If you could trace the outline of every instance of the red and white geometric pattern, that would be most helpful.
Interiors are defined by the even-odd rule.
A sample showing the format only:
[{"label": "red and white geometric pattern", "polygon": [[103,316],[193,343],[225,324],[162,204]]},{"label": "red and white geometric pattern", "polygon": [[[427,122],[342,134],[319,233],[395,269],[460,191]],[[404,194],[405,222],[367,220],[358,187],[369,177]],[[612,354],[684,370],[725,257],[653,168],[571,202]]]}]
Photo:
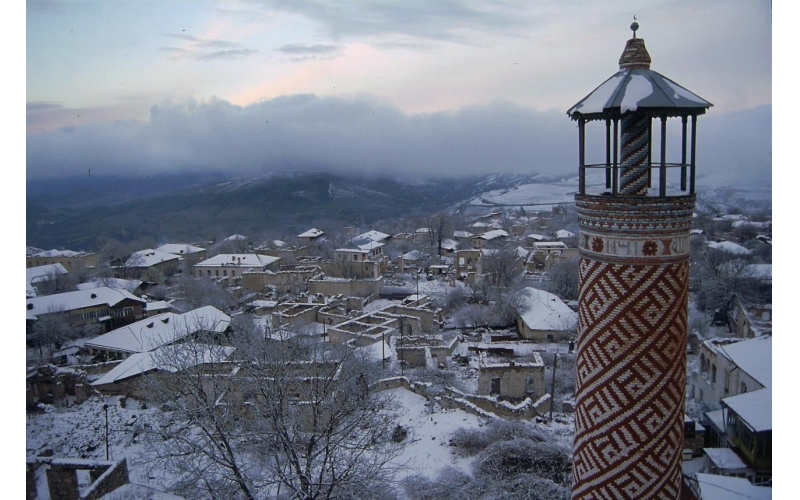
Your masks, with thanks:
[{"label": "red and white geometric pattern", "polygon": [[582,253],[580,264],[579,328],[577,368],[576,430],[573,453],[573,499],[641,499],[652,498],[677,499],[680,492],[685,382],[688,281],[688,260],[658,264],[604,262],[587,256]]}]

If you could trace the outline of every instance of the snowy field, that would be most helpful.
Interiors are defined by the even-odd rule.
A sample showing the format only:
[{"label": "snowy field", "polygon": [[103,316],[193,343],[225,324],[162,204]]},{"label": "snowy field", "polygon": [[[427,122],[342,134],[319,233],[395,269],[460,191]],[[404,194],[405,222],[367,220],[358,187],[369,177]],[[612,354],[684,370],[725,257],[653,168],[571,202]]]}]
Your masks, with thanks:
[{"label": "snowy field", "polygon": [[575,193],[577,189],[577,184],[573,182],[563,182],[561,183],[544,183],[526,184],[510,189],[495,190],[484,193],[470,201],[470,205],[484,206],[488,205],[499,206],[522,206],[537,209],[546,209],[550,206],[563,203],[573,203]]}]

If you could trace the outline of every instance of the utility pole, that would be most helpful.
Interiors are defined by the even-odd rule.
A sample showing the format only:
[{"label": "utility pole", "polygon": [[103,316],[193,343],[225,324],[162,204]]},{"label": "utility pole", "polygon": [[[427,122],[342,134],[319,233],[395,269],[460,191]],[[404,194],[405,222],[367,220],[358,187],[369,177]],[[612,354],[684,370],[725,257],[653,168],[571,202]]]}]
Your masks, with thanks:
[{"label": "utility pole", "polygon": [[404,351],[403,338],[404,322],[404,318],[402,315],[400,318],[400,346],[401,362],[400,360],[401,368],[401,376],[404,376]]},{"label": "utility pole", "polygon": [[105,412],[105,440],[106,456],[106,460],[109,460],[109,438],[108,415],[108,404],[103,404],[103,408]]},{"label": "utility pole", "polygon": [[549,422],[552,422],[553,418],[554,397],[555,389],[555,378],[557,365],[558,353],[557,349],[555,354],[554,352],[553,370],[551,386],[551,405],[549,418]]}]

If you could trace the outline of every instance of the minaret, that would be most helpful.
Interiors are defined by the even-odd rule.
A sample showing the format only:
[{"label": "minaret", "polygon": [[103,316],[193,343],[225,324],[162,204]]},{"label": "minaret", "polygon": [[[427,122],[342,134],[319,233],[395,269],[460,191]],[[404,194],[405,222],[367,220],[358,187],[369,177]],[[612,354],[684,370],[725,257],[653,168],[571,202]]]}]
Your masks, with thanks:
[{"label": "minaret", "polygon": [[[579,190],[575,197],[579,228],[580,265],[576,429],[574,449],[572,499],[678,499],[680,494],[685,390],[690,226],[695,202],[696,121],[712,104],[650,69],[651,60],[642,38],[636,38],[637,22],[632,23],[633,34],[619,59],[619,71],[567,112],[579,125]],[[604,163],[586,164],[585,131],[589,121],[605,125]],[[675,117],[682,130],[679,161],[667,162],[667,120]],[[658,161],[652,162],[653,123],[660,127]],[[600,175],[587,176],[592,170]]]}]

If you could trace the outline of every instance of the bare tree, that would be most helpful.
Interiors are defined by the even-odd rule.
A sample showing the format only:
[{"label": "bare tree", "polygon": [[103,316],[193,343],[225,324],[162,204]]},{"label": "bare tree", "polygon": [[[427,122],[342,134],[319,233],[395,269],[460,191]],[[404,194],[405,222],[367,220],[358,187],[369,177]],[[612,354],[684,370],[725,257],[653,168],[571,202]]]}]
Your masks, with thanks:
[{"label": "bare tree", "polygon": [[494,249],[485,251],[481,257],[481,263],[483,274],[482,280],[486,281],[497,290],[497,299],[501,300],[503,291],[507,291],[519,283],[521,279],[522,273],[521,260],[514,249]]},{"label": "bare tree", "polygon": [[174,278],[174,283],[178,289],[178,296],[182,305],[181,309],[190,310],[207,305],[211,305],[219,309],[224,311],[229,309],[235,305],[235,298],[226,289],[222,288],[213,282],[211,278],[196,278],[189,274],[184,274]]},{"label": "bare tree", "polygon": [[68,313],[64,311],[63,307],[55,307],[49,309],[44,313],[38,314],[31,331],[30,340],[32,345],[38,348],[40,357],[43,361],[49,361],[50,357],[50,352],[54,346],[57,350],[66,341],[80,338],[84,332],[82,328],[77,327],[70,323]]},{"label": "bare tree", "polygon": [[560,297],[565,300],[577,300],[579,288],[579,259],[575,258],[558,262],[549,270],[547,274],[550,279],[545,286],[548,291]]},{"label": "bare tree", "polygon": [[[243,327],[230,335],[230,346],[236,349],[231,359],[224,362],[220,354],[216,358],[218,369],[196,370],[199,346],[176,359],[162,360],[172,374],[149,378],[148,392],[157,403],[169,409],[153,430],[154,468],[166,468],[176,479],[173,489],[191,497],[234,498],[372,498],[387,489],[396,467],[392,465],[402,448],[402,443],[393,443],[390,437],[396,424],[390,397],[370,388],[369,371],[348,347],[313,342],[292,332]],[[224,353],[224,347],[215,346],[216,352]]]}]

